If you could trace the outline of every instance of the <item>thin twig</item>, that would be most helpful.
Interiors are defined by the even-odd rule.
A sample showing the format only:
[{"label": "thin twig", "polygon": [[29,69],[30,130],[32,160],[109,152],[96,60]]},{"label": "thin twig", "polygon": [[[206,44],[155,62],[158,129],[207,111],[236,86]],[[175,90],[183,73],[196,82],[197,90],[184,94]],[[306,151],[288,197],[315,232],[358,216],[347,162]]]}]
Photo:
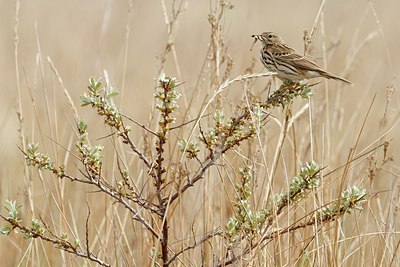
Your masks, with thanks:
[{"label": "thin twig", "polygon": [[174,254],[175,255],[171,257],[167,263],[167,265],[171,264],[177,257],[188,250],[194,249],[210,239],[217,235],[220,235],[223,231],[220,229],[215,229],[215,230],[202,237],[199,241],[195,241],[193,244],[186,247],[180,251]]},{"label": "thin twig", "polygon": [[158,136],[156,132],[153,131],[147,127],[145,125],[138,122],[126,115],[122,114],[120,115],[125,118],[139,126],[148,132],[155,136]]}]

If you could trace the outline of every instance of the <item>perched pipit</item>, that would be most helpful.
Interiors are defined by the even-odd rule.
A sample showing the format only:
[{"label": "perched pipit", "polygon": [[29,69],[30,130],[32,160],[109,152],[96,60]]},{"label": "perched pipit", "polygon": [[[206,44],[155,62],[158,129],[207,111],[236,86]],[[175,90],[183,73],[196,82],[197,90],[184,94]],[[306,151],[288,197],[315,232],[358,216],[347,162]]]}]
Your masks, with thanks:
[{"label": "perched pipit", "polygon": [[279,35],[273,32],[265,32],[259,35],[252,35],[255,39],[254,44],[258,39],[262,44],[262,48],[260,51],[260,58],[265,67],[269,70],[277,73],[278,78],[284,81],[290,80],[293,81],[298,81],[312,78],[321,77],[338,80],[351,84],[351,82],[343,78],[334,75],[322,69],[322,68],[299,53],[294,49],[286,45],[282,40]]}]

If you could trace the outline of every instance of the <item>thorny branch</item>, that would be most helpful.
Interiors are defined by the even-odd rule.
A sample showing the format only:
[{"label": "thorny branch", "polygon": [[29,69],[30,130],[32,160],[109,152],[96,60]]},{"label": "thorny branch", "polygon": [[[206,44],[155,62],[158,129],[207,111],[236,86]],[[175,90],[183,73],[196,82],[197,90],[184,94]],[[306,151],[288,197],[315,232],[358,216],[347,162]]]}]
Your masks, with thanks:
[{"label": "thorny branch", "polygon": [[[207,157],[202,163],[200,168],[192,178],[188,179],[188,182],[179,189],[171,198],[170,203],[174,202],[177,198],[198,181],[202,179],[204,174],[208,168],[214,165],[219,160],[222,155],[235,146],[240,144],[241,142],[250,138],[254,135],[254,131],[249,131],[238,139],[233,142],[227,143],[228,138],[231,137],[236,128],[240,125],[245,123],[251,119],[251,109],[246,107],[242,113],[231,120],[230,126],[227,130],[227,134],[222,138],[219,145],[215,149],[211,149]],[[266,110],[275,107],[281,106],[283,107],[290,103],[295,97],[300,96],[305,97],[309,95],[309,87],[316,85],[314,84],[308,86],[298,83],[288,83],[283,85],[276,91],[264,102],[257,103]],[[221,87],[225,87],[237,80],[232,80],[232,81],[224,83]],[[267,113],[265,116],[269,116]]]},{"label": "thorny branch", "polygon": [[38,238],[53,244],[58,248],[69,253],[74,254],[80,257],[89,259],[91,261],[95,262],[101,266],[111,267],[111,265],[98,258],[98,257],[90,251],[88,246],[85,252],[81,249],[79,243],[75,244],[75,245],[65,239],[63,239],[54,234],[46,224],[42,220],[42,223],[47,231],[54,237],[52,238],[47,236],[43,233],[39,232],[32,232],[32,230],[24,226],[18,222],[12,219],[6,217],[0,214],[1,218],[9,223],[15,229],[19,229],[23,233],[32,237],[33,238]]}]

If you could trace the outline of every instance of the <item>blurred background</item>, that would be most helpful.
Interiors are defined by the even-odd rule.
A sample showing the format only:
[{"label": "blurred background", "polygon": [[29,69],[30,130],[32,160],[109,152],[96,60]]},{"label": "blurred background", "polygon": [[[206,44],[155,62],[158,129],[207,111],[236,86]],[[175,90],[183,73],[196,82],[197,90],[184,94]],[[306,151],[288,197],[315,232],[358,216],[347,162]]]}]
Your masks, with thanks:
[{"label": "blurred background", "polygon": [[[165,73],[185,82],[182,88],[184,94],[188,99],[196,93],[201,102],[212,94],[213,89],[199,74],[204,67],[210,41],[210,30],[209,15],[216,7],[215,1],[183,1],[183,10],[174,25],[173,38],[176,55],[168,53],[164,66],[159,62],[169,38],[165,15],[172,19],[172,1],[119,1],[105,0],[89,1],[33,0],[20,2],[19,13],[16,18],[16,1],[0,0],[0,163],[0,200],[16,199],[25,204],[29,189],[40,200],[48,200],[38,188],[42,187],[37,180],[28,185],[28,180],[24,178],[24,158],[18,148],[21,144],[19,129],[22,124],[28,142],[34,141],[42,147],[48,145],[49,154],[63,161],[61,148],[51,149],[52,140],[69,147],[75,138],[75,123],[72,111],[65,95],[63,87],[68,91],[81,117],[91,125],[102,125],[91,110],[80,108],[79,97],[87,87],[89,76],[104,77],[107,73],[110,84],[121,89],[122,96],[115,99],[119,107],[132,118],[145,125],[153,111],[154,78],[158,76],[161,66]],[[278,32],[285,42],[303,53],[303,32],[315,26],[310,53],[314,60],[329,71],[352,81],[353,85],[349,86],[334,81],[324,82],[315,92],[314,112],[328,99],[332,100],[330,108],[340,113],[342,120],[334,130],[338,135],[332,135],[329,154],[343,153],[336,162],[343,163],[359,132],[372,100],[376,96],[362,136],[361,147],[365,148],[382,137],[385,132],[391,130],[383,139],[394,139],[390,147],[395,160],[391,177],[380,181],[380,191],[395,188],[400,170],[397,165],[399,155],[398,124],[400,102],[398,94],[400,67],[400,22],[398,15],[400,4],[399,0],[369,1],[350,0],[326,1],[321,13],[321,0],[300,1],[230,1],[234,8],[224,14],[222,36],[233,63],[230,79],[246,73],[246,69],[255,61],[254,72],[266,71],[258,60],[259,43],[250,51],[253,41],[250,35],[270,31]],[[26,240],[18,244],[12,238],[2,237],[0,241],[0,250],[4,256],[5,247],[15,250],[16,259],[21,258],[23,253],[19,248]],[[234,104],[242,94],[242,87],[238,86],[229,90],[225,97]],[[21,125],[17,115],[19,100],[21,104],[23,120]],[[264,79],[256,82],[259,92],[268,80]],[[93,131],[93,138],[100,138],[106,134]],[[187,102],[180,101],[181,108],[188,109]],[[140,137],[143,132],[139,131],[132,134]],[[14,266],[15,261],[9,261],[7,266]],[[41,184],[50,183],[46,177]],[[316,115],[315,121],[324,120]],[[35,173],[32,179],[40,179]],[[21,92],[18,97],[18,83]],[[335,99],[340,99],[339,106]]]}]

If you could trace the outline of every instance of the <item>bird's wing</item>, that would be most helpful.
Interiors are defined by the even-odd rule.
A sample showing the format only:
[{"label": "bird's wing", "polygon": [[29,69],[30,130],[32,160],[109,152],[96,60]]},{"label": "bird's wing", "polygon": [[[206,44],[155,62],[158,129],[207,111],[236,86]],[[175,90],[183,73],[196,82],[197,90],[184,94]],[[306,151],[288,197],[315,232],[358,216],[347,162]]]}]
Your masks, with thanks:
[{"label": "bird's wing", "polygon": [[275,57],[279,57],[282,60],[288,63],[289,63],[295,67],[300,68],[306,70],[310,70],[319,72],[322,74],[327,73],[320,66],[306,58],[306,57],[297,52],[295,49],[286,46],[282,46],[275,52]]},{"label": "bird's wing", "polygon": [[279,44],[273,48],[271,53],[275,57],[276,61],[281,61],[287,64],[281,64],[287,66],[291,66],[292,69],[295,68],[307,78],[312,78],[320,76],[331,79],[335,79],[343,81],[347,83],[351,84],[351,82],[343,78],[334,75],[322,69],[320,66],[299,53],[294,49],[289,47],[284,44]]}]

